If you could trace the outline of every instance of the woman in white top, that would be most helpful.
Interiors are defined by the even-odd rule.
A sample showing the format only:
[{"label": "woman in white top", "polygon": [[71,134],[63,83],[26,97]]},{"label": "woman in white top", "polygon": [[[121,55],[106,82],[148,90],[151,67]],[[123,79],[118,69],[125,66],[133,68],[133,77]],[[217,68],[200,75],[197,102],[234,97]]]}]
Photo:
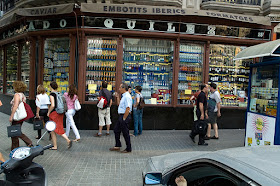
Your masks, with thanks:
[{"label": "woman in white top", "polygon": [[[43,85],[38,85],[37,89],[36,104],[37,108],[36,109],[36,118],[43,117],[43,122],[46,123],[49,119],[48,115],[47,117],[48,109],[50,104],[50,100],[48,95],[46,94],[45,89]],[[37,139],[41,138],[41,130],[38,130],[38,136],[35,138]]]}]

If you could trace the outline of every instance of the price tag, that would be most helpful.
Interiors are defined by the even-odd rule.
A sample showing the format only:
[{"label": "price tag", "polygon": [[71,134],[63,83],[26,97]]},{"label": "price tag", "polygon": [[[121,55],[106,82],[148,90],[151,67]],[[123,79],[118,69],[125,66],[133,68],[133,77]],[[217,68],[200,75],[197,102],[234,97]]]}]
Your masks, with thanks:
[{"label": "price tag", "polygon": [[112,85],[108,85],[107,88],[109,91],[112,91]]},{"label": "price tag", "polygon": [[94,90],[94,92],[97,88],[97,84],[89,84],[88,87],[89,90]]},{"label": "price tag", "polygon": [[185,94],[191,94],[192,92],[192,90],[186,89],[185,90]]}]

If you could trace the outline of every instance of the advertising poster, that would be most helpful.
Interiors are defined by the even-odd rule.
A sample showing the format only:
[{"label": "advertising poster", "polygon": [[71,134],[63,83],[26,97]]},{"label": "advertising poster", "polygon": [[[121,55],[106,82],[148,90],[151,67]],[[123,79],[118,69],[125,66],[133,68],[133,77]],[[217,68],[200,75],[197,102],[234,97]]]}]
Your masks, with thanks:
[{"label": "advertising poster", "polygon": [[247,115],[246,135],[245,142],[245,146],[249,146],[266,145],[273,145],[274,143],[275,128],[276,118],[257,114],[248,112]]}]

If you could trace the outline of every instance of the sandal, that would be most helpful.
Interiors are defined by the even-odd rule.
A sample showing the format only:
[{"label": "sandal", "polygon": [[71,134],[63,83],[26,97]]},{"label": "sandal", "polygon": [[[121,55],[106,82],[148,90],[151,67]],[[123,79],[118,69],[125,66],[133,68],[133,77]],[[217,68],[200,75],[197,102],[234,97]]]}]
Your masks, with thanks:
[{"label": "sandal", "polygon": [[79,142],[81,140],[79,139],[76,139],[72,141],[76,142]]},{"label": "sandal", "polygon": [[52,147],[53,148],[49,148],[49,150],[58,150],[56,149]]},{"label": "sandal", "polygon": [[70,149],[72,146],[72,141],[70,141],[68,145],[68,149]]}]

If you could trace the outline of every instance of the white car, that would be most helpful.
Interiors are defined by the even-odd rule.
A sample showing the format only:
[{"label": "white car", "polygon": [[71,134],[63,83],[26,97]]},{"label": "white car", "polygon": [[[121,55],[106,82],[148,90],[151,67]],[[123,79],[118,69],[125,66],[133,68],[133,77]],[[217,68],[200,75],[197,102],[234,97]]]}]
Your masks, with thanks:
[{"label": "white car", "polygon": [[258,146],[256,147],[244,147],[234,148],[216,151],[200,151],[173,153],[149,158],[143,174],[143,179],[144,185],[176,185],[175,180],[178,176],[183,176],[187,181],[188,186],[206,185],[209,186],[219,185],[226,186],[233,186],[238,185],[245,186],[249,185],[278,186],[280,185],[280,146]]}]

